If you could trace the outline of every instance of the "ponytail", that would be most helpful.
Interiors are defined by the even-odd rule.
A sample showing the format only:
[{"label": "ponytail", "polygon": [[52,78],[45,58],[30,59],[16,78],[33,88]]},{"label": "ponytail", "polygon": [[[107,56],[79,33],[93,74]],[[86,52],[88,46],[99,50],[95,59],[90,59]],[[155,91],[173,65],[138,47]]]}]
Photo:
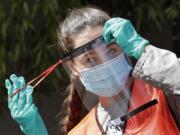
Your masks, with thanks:
[{"label": "ponytail", "polygon": [[79,123],[82,118],[86,115],[88,111],[87,111],[82,103],[82,102],[75,88],[75,84],[74,83],[78,82],[77,81],[73,76],[72,74],[71,77],[71,82],[67,88],[65,92],[65,98],[61,107],[59,114],[60,118],[59,127],[61,134],[66,135],[73,127]]}]

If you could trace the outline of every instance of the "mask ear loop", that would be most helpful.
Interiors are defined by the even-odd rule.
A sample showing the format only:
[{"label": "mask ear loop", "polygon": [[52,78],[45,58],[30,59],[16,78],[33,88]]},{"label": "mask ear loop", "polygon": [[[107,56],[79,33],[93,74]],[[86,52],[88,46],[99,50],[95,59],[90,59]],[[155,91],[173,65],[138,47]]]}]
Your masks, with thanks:
[{"label": "mask ear loop", "polygon": [[38,85],[52,72],[58,65],[63,63],[62,59],[61,61],[60,59],[59,61],[50,67],[38,76],[36,77],[32,80],[27,83],[27,84],[20,88],[16,90],[15,91],[12,95],[9,96],[9,98],[11,98],[22,90],[29,85],[35,82],[36,81],[38,81],[34,84],[33,88],[34,88]]}]

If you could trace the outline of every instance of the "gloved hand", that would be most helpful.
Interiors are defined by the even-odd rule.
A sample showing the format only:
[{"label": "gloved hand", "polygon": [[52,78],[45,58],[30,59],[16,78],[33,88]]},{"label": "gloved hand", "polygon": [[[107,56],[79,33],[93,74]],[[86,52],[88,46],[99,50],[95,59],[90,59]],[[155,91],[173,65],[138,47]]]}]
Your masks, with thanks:
[{"label": "gloved hand", "polygon": [[[31,86],[27,86],[21,91],[15,95],[11,98],[8,98],[8,106],[11,112],[11,115],[15,121],[19,124],[22,131],[27,135],[48,135],[47,131],[42,120],[37,108],[33,102],[32,94],[33,90],[33,87]],[[14,74],[10,76],[10,80],[8,79],[6,79],[5,83],[6,87],[8,90],[8,96],[11,96],[14,91],[24,86],[25,85],[25,81],[23,77],[18,77]],[[12,83],[10,81],[11,79]]]},{"label": "gloved hand", "polygon": [[122,18],[112,18],[106,22],[104,27],[103,30],[103,36],[106,42],[115,41],[123,50],[128,56],[131,56],[137,59],[138,60],[144,50],[145,46],[147,46],[149,43],[149,41],[143,38],[138,34],[137,33],[134,28],[130,21]]}]

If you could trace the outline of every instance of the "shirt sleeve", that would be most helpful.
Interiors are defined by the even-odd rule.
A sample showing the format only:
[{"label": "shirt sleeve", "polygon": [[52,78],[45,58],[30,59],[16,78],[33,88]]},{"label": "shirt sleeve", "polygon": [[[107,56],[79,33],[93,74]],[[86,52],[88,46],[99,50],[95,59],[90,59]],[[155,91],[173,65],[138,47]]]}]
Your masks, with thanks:
[{"label": "shirt sleeve", "polygon": [[138,61],[137,62],[134,69],[133,73],[133,77],[145,80],[146,81],[154,86],[158,87],[162,89],[166,90],[166,91],[176,95],[180,95],[180,59],[172,52],[167,50],[161,49],[151,45],[148,45]]}]

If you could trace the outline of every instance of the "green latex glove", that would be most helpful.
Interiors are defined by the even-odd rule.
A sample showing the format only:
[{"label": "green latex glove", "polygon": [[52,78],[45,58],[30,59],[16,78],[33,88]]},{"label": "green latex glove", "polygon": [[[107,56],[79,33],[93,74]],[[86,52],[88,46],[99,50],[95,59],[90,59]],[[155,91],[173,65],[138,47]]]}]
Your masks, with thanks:
[{"label": "green latex glove", "polygon": [[[33,102],[32,94],[33,90],[33,88],[32,86],[28,86],[11,98],[8,98],[8,106],[10,110],[11,114],[11,115],[15,121],[19,124],[22,131],[27,135],[48,135],[47,131],[39,113],[37,108]],[[25,85],[25,81],[23,77],[18,77],[14,74],[10,76],[10,80],[8,79],[6,79],[5,83],[6,87],[8,90],[8,96],[12,95],[12,93],[19,88],[23,87]],[[11,83],[10,81],[11,79]]]},{"label": "green latex glove", "polygon": [[138,60],[144,50],[145,46],[147,46],[149,43],[149,41],[143,38],[138,34],[137,33],[134,28],[130,21],[122,18],[111,18],[106,22],[104,27],[103,30],[103,36],[106,42],[115,41],[123,50],[128,56],[131,56],[137,59]]}]

